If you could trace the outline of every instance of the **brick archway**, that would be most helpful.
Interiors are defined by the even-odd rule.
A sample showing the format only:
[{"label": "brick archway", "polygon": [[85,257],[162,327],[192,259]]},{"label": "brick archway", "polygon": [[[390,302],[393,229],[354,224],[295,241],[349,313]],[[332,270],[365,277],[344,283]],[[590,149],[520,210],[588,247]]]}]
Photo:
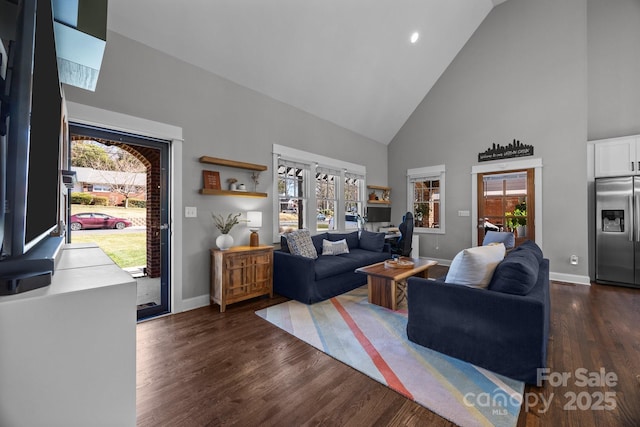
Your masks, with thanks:
[{"label": "brick archway", "polygon": [[149,147],[137,146],[115,141],[104,139],[73,135],[72,141],[90,140],[95,141],[108,146],[115,146],[132,155],[142,163],[146,169],[146,246],[147,260],[146,273],[148,277],[155,278],[161,276],[161,248],[160,235],[161,217],[160,206],[161,196],[160,192],[161,186],[161,177],[160,150]]}]

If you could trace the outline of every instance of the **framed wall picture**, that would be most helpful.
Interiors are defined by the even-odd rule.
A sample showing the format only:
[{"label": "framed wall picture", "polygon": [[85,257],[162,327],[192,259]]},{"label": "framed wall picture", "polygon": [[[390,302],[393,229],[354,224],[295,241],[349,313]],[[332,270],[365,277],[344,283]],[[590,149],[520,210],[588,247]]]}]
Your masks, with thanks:
[{"label": "framed wall picture", "polygon": [[219,172],[215,171],[209,171],[205,170],[203,173],[204,189],[214,189],[219,190],[221,189],[220,178]]}]

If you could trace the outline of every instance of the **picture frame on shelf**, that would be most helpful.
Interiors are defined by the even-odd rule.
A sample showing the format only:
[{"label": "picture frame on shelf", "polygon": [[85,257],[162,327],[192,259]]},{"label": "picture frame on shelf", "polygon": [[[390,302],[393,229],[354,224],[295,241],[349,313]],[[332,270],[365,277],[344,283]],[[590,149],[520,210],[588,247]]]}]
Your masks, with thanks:
[{"label": "picture frame on shelf", "polygon": [[221,189],[220,176],[219,172],[213,171],[203,170],[203,183],[205,189],[212,189],[219,190]]}]

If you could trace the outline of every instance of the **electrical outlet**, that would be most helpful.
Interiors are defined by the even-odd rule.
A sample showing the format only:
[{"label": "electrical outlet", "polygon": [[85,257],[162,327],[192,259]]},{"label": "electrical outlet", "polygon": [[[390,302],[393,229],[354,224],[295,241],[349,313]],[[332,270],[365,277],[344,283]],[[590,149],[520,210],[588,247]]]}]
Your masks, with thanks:
[{"label": "electrical outlet", "polygon": [[193,218],[197,217],[197,207],[185,207],[185,217],[188,218]]},{"label": "electrical outlet", "polygon": [[570,263],[573,265],[578,265],[578,263],[579,259],[577,255],[571,255],[570,258]]}]

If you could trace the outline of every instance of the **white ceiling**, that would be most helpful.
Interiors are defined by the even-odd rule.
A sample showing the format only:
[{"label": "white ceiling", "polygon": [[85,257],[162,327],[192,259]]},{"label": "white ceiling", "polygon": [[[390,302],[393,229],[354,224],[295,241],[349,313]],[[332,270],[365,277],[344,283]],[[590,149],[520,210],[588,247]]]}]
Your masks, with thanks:
[{"label": "white ceiling", "polygon": [[[109,0],[109,29],[230,80],[384,144],[388,144],[493,7],[506,0],[192,0],[188,1],[162,0]],[[415,30],[421,34],[418,42],[412,45],[408,39]]]}]

